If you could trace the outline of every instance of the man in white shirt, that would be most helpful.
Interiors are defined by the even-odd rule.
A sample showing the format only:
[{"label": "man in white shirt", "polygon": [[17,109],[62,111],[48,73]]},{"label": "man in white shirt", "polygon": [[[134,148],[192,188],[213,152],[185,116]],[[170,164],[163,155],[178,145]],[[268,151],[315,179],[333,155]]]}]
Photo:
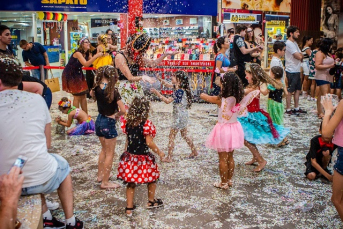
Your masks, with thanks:
[{"label": "man in white shirt", "polygon": [[13,164],[19,156],[23,156],[27,158],[26,163],[22,170],[24,177],[21,195],[44,194],[50,193],[57,190],[62,204],[66,219],[67,226],[55,219],[47,208],[43,197],[43,220],[44,228],[83,228],[83,223],[74,217],[73,212],[73,194],[72,183],[69,164],[64,158],[56,154],[49,154],[47,149],[50,148],[51,136],[51,119],[49,111],[42,96],[32,93],[18,90],[18,86],[22,78],[22,69],[17,61],[7,56],[0,56],[0,121],[0,159],[0,174],[5,174],[10,170]]},{"label": "man in white shirt", "polygon": [[[299,99],[300,93],[302,89],[302,85],[300,75],[300,69],[303,57],[301,52],[296,41],[300,37],[300,33],[298,28],[294,26],[289,26],[287,29],[287,33],[288,39],[286,42],[285,65],[286,75],[288,83],[288,87],[287,89],[289,93],[286,97],[286,113],[290,115],[298,115],[301,113],[307,113],[307,112],[299,108]],[[295,109],[291,110],[291,99],[294,92],[294,108]]]}]

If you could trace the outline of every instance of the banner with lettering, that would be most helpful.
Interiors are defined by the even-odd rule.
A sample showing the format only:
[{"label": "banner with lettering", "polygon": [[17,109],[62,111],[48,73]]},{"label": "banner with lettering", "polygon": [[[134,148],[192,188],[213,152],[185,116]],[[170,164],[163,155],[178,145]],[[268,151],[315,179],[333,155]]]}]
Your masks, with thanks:
[{"label": "banner with lettering", "polygon": [[291,6],[291,0],[229,0],[231,1],[226,0],[222,0],[222,8],[240,9],[249,10],[274,11],[272,12],[290,12]]},{"label": "banner with lettering", "polygon": [[123,13],[127,13],[128,9],[128,0],[117,1],[99,0],[33,0],[26,4],[24,4],[22,0],[12,0],[2,4],[0,4],[0,11],[42,11],[75,12],[106,12]]}]

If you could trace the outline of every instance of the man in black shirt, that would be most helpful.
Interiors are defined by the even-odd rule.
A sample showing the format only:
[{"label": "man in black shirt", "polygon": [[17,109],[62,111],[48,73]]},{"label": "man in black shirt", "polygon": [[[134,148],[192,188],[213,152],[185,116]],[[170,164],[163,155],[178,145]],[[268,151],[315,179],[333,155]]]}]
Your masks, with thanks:
[{"label": "man in black shirt", "polygon": [[0,25],[0,52],[1,54],[5,54],[9,56],[14,57],[14,56],[13,52],[9,49],[8,48],[8,47],[11,43],[11,33],[10,28],[4,25]]},{"label": "man in black shirt", "polygon": [[251,62],[251,56],[250,54],[261,49],[260,45],[254,48],[248,48],[247,44],[244,42],[244,38],[246,34],[247,27],[244,25],[238,25],[236,28],[236,34],[234,37],[233,45],[234,49],[235,56],[237,63],[238,69],[236,73],[240,78],[241,79],[244,86],[248,86],[248,82],[245,78],[245,64]]}]

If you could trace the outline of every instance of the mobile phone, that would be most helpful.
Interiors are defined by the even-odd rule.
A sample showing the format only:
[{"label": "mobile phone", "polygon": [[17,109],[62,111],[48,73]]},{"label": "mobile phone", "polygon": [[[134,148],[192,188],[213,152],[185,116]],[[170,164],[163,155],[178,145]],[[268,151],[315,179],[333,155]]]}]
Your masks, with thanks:
[{"label": "mobile phone", "polygon": [[19,169],[23,169],[23,168],[26,163],[28,159],[27,157],[20,155],[18,157],[12,166],[12,167],[15,166],[21,168]]}]

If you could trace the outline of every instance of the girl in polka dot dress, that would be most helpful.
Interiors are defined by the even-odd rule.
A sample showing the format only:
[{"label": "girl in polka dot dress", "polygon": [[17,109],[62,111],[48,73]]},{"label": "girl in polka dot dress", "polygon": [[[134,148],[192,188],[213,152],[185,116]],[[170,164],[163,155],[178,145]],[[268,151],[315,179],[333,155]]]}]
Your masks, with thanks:
[{"label": "girl in polka dot dress", "polygon": [[121,127],[124,133],[127,134],[126,151],[121,156],[118,168],[118,173],[117,178],[123,180],[125,184],[127,184],[126,194],[127,198],[127,205],[125,209],[127,216],[132,216],[132,212],[135,208],[133,201],[135,188],[137,184],[147,184],[148,188],[148,199],[147,208],[157,208],[163,206],[163,203],[161,199],[155,199],[156,182],[160,175],[154,156],[149,150],[149,148],[157,154],[162,161],[165,155],[156,145],[153,140],[156,134],[156,130],[155,127],[149,119],[148,121],[148,116],[150,108],[150,104],[147,99],[135,97],[129,109],[127,116],[121,120],[122,122]]}]

